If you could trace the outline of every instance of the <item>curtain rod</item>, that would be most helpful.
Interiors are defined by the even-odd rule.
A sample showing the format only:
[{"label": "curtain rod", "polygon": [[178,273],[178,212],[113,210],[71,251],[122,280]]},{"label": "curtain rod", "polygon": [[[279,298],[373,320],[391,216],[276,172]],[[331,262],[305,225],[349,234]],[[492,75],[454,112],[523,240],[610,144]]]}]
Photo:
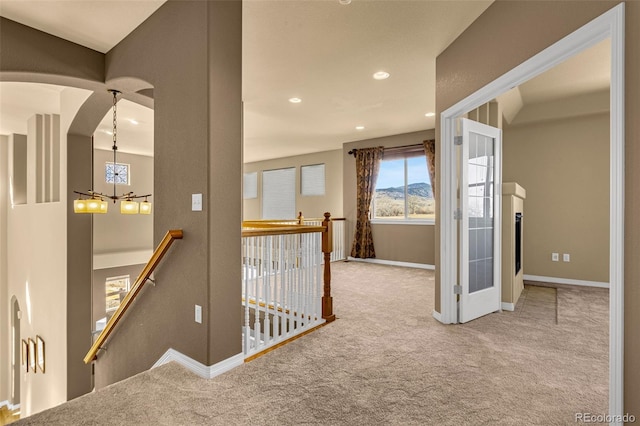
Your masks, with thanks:
[{"label": "curtain rod", "polygon": [[[390,151],[402,149],[418,147],[423,147],[423,145],[421,144],[411,144],[413,145],[408,145],[392,147],[385,147],[384,150],[386,151]],[[350,155],[354,155],[355,158],[355,156],[358,150],[354,148],[347,153]]]}]

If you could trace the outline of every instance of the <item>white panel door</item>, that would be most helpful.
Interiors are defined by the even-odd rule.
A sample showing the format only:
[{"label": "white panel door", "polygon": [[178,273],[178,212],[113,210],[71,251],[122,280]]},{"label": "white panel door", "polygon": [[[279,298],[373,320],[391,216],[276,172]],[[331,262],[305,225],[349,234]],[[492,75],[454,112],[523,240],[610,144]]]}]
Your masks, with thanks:
[{"label": "white panel door", "polygon": [[459,310],[459,322],[464,323],[501,309],[501,232],[501,204],[501,130],[467,119],[462,119],[462,154],[460,174],[460,207],[461,213],[460,236],[460,278],[461,292]]}]

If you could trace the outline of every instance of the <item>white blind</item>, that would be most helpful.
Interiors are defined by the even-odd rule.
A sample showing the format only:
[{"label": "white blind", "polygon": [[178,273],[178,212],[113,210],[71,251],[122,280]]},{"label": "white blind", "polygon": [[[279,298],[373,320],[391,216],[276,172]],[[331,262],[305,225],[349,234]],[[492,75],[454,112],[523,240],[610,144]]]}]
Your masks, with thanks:
[{"label": "white blind", "polygon": [[252,199],[257,198],[257,172],[252,172],[248,173],[243,173],[243,199]]},{"label": "white blind", "polygon": [[316,196],[325,194],[325,164],[316,164],[318,165],[301,166],[301,192],[303,196]]},{"label": "white blind", "polygon": [[262,219],[292,219],[296,217],[295,208],[295,186],[296,168],[281,169],[262,171]]}]

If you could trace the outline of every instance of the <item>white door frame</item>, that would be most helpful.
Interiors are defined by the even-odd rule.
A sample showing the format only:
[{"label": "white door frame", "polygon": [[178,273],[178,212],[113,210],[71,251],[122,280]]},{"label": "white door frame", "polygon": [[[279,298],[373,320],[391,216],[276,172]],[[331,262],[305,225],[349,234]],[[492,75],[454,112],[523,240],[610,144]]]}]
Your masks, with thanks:
[{"label": "white door frame", "polygon": [[440,174],[440,194],[439,218],[441,222],[440,254],[441,284],[441,313],[434,316],[442,322],[448,324],[457,322],[457,310],[454,286],[457,282],[457,225],[454,215],[457,195],[454,139],[456,118],[557,65],[561,62],[607,38],[611,40],[610,127],[610,246],[609,263],[610,335],[609,358],[609,414],[616,416],[623,414],[623,339],[624,323],[624,150],[625,146],[624,119],[624,2],[610,10],[536,55],[448,109],[441,113]]}]

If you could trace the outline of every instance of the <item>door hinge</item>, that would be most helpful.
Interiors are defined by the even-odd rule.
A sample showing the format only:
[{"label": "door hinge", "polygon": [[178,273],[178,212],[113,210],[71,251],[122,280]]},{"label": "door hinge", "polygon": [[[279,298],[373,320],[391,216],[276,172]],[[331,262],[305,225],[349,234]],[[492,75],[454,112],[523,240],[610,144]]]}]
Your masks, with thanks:
[{"label": "door hinge", "polygon": [[454,145],[459,146],[463,144],[463,137],[461,136],[454,136]]},{"label": "door hinge", "polygon": [[454,212],[454,220],[461,220],[462,218],[462,213],[460,209],[458,207]]},{"label": "door hinge", "polygon": [[462,293],[462,286],[460,285],[454,285],[454,294],[459,295],[463,294]]}]

